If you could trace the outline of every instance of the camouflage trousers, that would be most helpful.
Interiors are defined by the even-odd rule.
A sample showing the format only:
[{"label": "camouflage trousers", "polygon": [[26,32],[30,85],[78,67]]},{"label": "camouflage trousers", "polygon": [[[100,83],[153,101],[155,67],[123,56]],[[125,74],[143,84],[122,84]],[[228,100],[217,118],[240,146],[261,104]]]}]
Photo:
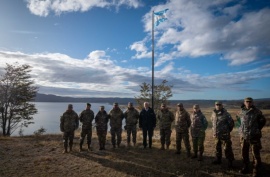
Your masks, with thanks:
[{"label": "camouflage trousers", "polygon": [[82,129],[81,133],[80,134],[80,143],[84,144],[83,143],[85,138],[87,135],[87,144],[91,144],[92,134],[92,128],[88,129]]},{"label": "camouflage trousers", "polygon": [[231,139],[225,139],[215,138],[216,155],[217,159],[221,159],[222,157],[222,146],[224,146],[224,150],[226,159],[230,160],[230,161],[234,160],[234,156],[232,148],[232,143]]},{"label": "camouflage trousers", "polygon": [[69,146],[71,146],[72,146],[74,137],[74,131],[70,131],[68,132],[64,132],[63,135],[63,142],[65,147],[67,147],[68,146],[68,142],[69,142]]},{"label": "camouflage trousers", "polygon": [[97,133],[99,144],[101,144],[105,145],[106,141],[107,130],[97,130]]},{"label": "camouflage trousers", "polygon": [[170,142],[171,132],[172,132],[171,129],[160,129],[160,140],[162,145],[164,145],[166,142],[166,145],[170,145],[171,141]]},{"label": "camouflage trousers", "polygon": [[243,163],[246,165],[248,165],[250,160],[249,157],[249,148],[251,147],[252,154],[253,158],[253,163],[255,168],[261,166],[261,162],[260,151],[262,148],[260,138],[251,140],[246,140],[243,138],[240,139],[241,147],[241,152]]},{"label": "camouflage trousers", "polygon": [[122,128],[120,127],[111,127],[110,131],[111,133],[111,141],[112,145],[116,145],[116,135],[117,137],[117,145],[120,145],[122,138],[121,136],[122,132]]},{"label": "camouflage trousers", "polygon": [[182,139],[185,145],[186,151],[190,151],[191,149],[189,138],[189,133],[187,132],[183,133],[177,130],[176,131],[176,147],[177,151],[180,151],[181,149],[181,145]]},{"label": "camouflage trousers", "polygon": [[197,153],[199,149],[200,154],[201,153],[205,152],[204,151],[204,145],[205,137],[203,136],[201,137],[192,137],[193,149],[194,153]]},{"label": "camouflage trousers", "polygon": [[127,125],[127,142],[130,143],[131,139],[131,133],[132,135],[132,139],[133,143],[136,143],[137,127],[136,125]]}]

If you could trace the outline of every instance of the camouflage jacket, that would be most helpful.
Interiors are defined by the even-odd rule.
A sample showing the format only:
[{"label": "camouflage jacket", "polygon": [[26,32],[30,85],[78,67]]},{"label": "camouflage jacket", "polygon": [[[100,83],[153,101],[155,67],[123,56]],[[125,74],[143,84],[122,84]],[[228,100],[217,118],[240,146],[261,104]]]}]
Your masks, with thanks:
[{"label": "camouflage jacket", "polygon": [[240,134],[244,139],[257,139],[261,138],[262,134],[261,135],[261,130],[264,126],[266,122],[266,120],[261,111],[254,106],[253,105],[250,109],[246,109],[245,107],[242,108],[239,115],[241,122],[241,124],[239,128]]},{"label": "camouflage jacket", "polygon": [[71,112],[66,111],[65,114],[64,112],[60,119],[60,130],[63,132],[68,132],[73,131],[78,128],[79,124],[79,121],[78,116],[76,112],[72,110]]},{"label": "camouflage jacket", "polygon": [[122,128],[122,121],[124,117],[124,115],[121,109],[119,108],[115,109],[113,109],[109,112],[110,126],[113,128]]},{"label": "camouflage jacket", "polygon": [[126,125],[128,126],[132,126],[137,124],[139,117],[139,112],[134,108],[130,108],[132,109],[127,109],[124,114],[124,116],[126,120]]},{"label": "camouflage jacket", "polygon": [[188,133],[188,130],[191,124],[191,121],[189,113],[184,109],[185,110],[180,111],[176,111],[175,114],[175,128],[177,132],[184,133]]},{"label": "camouflage jacket", "polygon": [[108,115],[106,111],[101,112],[100,110],[95,117],[95,119],[96,127],[97,131],[107,131],[108,117]]},{"label": "camouflage jacket", "polygon": [[205,130],[206,130],[208,126],[208,122],[206,118],[202,112],[200,111],[198,112],[193,112],[191,115],[191,122],[192,120],[191,127],[191,136],[194,137],[205,137]]},{"label": "camouflage jacket", "polygon": [[174,116],[172,112],[167,109],[163,111],[159,110],[161,111],[158,111],[157,116],[158,121],[159,119],[159,123],[160,129],[171,129],[171,125],[174,120]]},{"label": "camouflage jacket", "polygon": [[91,110],[83,110],[80,115],[79,118],[79,119],[82,124],[82,129],[91,129],[92,127],[92,122],[94,118],[94,112]]},{"label": "camouflage jacket", "polygon": [[217,138],[224,139],[229,139],[230,137],[230,133],[233,129],[234,125],[234,122],[231,116],[227,111],[227,110],[223,108],[219,111],[215,109],[213,111],[211,117],[212,122],[213,136]]}]

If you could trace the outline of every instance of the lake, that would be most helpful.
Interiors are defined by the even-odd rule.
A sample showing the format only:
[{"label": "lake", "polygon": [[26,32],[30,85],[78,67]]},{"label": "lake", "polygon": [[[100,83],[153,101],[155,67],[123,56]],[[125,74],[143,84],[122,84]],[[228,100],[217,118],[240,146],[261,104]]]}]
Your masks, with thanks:
[{"label": "lake", "polygon": [[[38,113],[33,116],[35,118],[32,120],[35,124],[31,124],[27,127],[23,127],[23,135],[32,135],[34,132],[42,127],[46,129],[46,134],[56,134],[61,133],[60,130],[60,117],[67,109],[67,107],[69,103],[61,102],[37,102],[35,103],[37,110],[38,108]],[[101,105],[105,106],[105,109],[108,113],[113,107],[113,106],[107,103],[91,103],[91,109],[94,111],[95,115],[96,115]],[[73,110],[79,115],[86,107],[86,103],[70,103],[73,104]],[[14,136],[18,136],[19,129],[18,129],[11,135]],[[124,121],[123,119],[123,123],[125,123]]]}]

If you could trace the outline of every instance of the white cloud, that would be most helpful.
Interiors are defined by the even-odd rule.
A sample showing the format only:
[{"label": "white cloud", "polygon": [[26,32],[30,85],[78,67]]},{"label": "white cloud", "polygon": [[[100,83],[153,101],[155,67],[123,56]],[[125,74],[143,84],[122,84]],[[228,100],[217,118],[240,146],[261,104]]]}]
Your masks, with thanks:
[{"label": "white cloud", "polygon": [[[144,15],[143,20],[145,31],[148,32],[148,37],[151,33],[151,14],[154,9],[156,11],[168,8],[167,15],[168,19],[155,29],[155,38],[157,46],[155,50],[158,57],[157,65],[160,65],[183,56],[188,57],[198,57],[222,53],[224,57],[223,59],[228,60],[230,65],[241,65],[256,61],[270,54],[270,31],[268,30],[270,25],[270,10],[268,7],[254,11],[245,11],[246,1],[240,1],[236,4],[234,0],[223,0],[217,1],[207,0],[203,1],[193,0],[171,0],[164,4],[153,7],[148,13]],[[167,45],[172,45],[171,49],[167,54],[163,53],[158,54]]]},{"label": "white cloud", "polygon": [[256,47],[249,47],[251,48],[247,48],[241,51],[233,51],[228,53],[224,56],[226,60],[230,60],[231,61],[230,64],[233,65],[240,65],[248,63],[256,60],[257,56],[256,56],[258,52],[258,48]]},{"label": "white cloud", "polygon": [[137,41],[139,42],[134,42],[131,46],[130,44],[130,49],[133,50],[137,51],[136,52],[135,56],[134,56],[131,58],[137,59],[150,58],[152,56],[152,52],[150,50],[149,52],[145,44],[145,41]]},{"label": "white cloud", "polygon": [[105,8],[116,7],[117,9],[121,6],[126,6],[129,8],[137,8],[141,6],[143,4],[138,0],[112,0],[114,1],[106,0],[41,0],[27,0],[27,7],[29,8],[30,12],[36,15],[41,16],[47,16],[52,12],[59,15],[60,14],[64,12],[73,12],[80,11],[82,12],[87,11],[95,7]]},{"label": "white cloud", "polygon": [[[151,79],[151,68],[146,67],[132,68],[126,68],[118,66],[104,50],[91,51],[85,59],[77,59],[61,53],[41,53],[29,54],[18,52],[0,51],[0,74],[4,73],[3,69],[6,63],[12,64],[16,62],[20,64],[28,64],[33,67],[31,74],[36,83],[40,88],[39,90],[41,93],[54,94],[65,96],[76,96],[93,97],[97,96],[108,97],[132,97],[137,95],[139,91],[139,85],[144,82],[149,82]],[[246,90],[250,89],[244,86],[254,80],[270,77],[270,69],[269,64],[249,70],[239,72],[225,73],[203,76],[200,75],[184,68],[174,68],[174,63],[170,62],[169,64],[155,70],[155,83],[158,83],[164,79],[168,80],[170,84],[174,85],[173,90],[173,94],[182,93],[187,93],[197,91],[201,91],[203,92],[208,89],[220,89],[229,88],[236,91],[245,89]]]}]

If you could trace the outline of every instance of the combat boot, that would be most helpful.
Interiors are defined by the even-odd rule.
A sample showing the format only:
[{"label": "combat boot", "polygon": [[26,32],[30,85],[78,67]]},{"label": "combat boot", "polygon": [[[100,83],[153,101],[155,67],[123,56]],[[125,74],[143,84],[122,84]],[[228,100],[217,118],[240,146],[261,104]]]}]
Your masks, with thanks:
[{"label": "combat boot", "polygon": [[176,150],[175,154],[181,154],[181,151],[180,150]]},{"label": "combat boot", "polygon": [[102,143],[100,141],[99,146],[100,147],[99,150],[100,150],[104,149],[102,147]]},{"label": "combat boot", "polygon": [[187,158],[191,157],[191,154],[189,150],[187,152]]},{"label": "combat boot", "polygon": [[83,151],[82,147],[82,143],[80,143],[80,147],[79,152],[82,152]]},{"label": "combat boot", "polygon": [[248,164],[244,164],[244,166],[240,171],[240,173],[244,174],[248,174],[249,173],[249,169]]},{"label": "combat boot", "polygon": [[217,165],[221,164],[222,162],[221,163],[221,158],[216,158],[212,163],[212,164]]},{"label": "combat boot", "polygon": [[233,168],[233,160],[228,160],[228,169],[229,169]]},{"label": "combat boot", "polygon": [[260,159],[258,163],[257,161],[257,165],[255,161],[255,165],[253,169],[253,175],[252,173],[253,177],[258,177],[262,175],[261,172],[262,164],[261,166],[261,162]]},{"label": "combat boot", "polygon": [[69,152],[72,152],[73,142],[70,142],[69,145]]},{"label": "combat boot", "polygon": [[193,159],[197,158],[197,152],[193,152],[195,153],[190,157]]},{"label": "combat boot", "polygon": [[88,145],[88,151],[92,151],[92,148],[90,143],[86,144]]},{"label": "combat boot", "polygon": [[160,150],[165,150],[164,144],[162,144]]},{"label": "combat boot", "polygon": [[133,146],[135,147],[136,146],[136,142],[133,142]]},{"label": "combat boot", "polygon": [[170,145],[166,145],[166,149],[169,150]]},{"label": "combat boot", "polygon": [[62,153],[64,154],[69,152],[67,150],[67,145],[64,145],[64,149]]},{"label": "combat boot", "polygon": [[258,170],[259,169],[255,168],[254,167],[252,177],[259,177],[261,175],[258,174]]},{"label": "combat boot", "polygon": [[127,142],[127,147],[130,147],[130,142]]},{"label": "combat boot", "polygon": [[114,143],[113,145],[113,149],[117,148],[116,147]]}]

